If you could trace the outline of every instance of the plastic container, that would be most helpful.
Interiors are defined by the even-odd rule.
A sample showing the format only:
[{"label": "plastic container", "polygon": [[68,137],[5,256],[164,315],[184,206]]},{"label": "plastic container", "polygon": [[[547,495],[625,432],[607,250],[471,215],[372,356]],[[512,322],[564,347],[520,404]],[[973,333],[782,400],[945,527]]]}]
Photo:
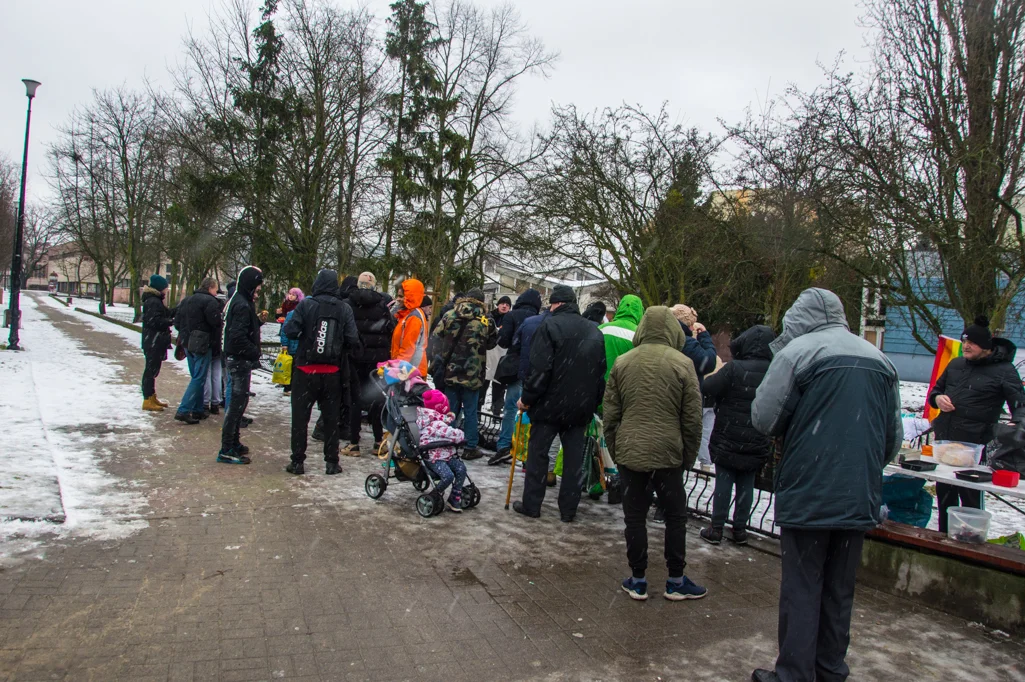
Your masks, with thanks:
[{"label": "plastic container", "polygon": [[1020,481],[1020,476],[1019,472],[1006,470],[994,470],[992,477],[992,482],[994,485],[1011,488],[1017,487]]},{"label": "plastic container", "polygon": [[977,483],[987,483],[993,481],[993,474],[990,472],[977,469],[967,469],[955,471],[955,477],[961,480]]},{"label": "plastic container", "polygon": [[932,444],[922,445],[921,452],[922,456],[931,457],[934,455],[933,451],[934,449]]},{"label": "plastic container", "polygon": [[979,444],[968,443],[956,441],[950,441],[936,440],[934,444],[934,457],[939,463],[960,468],[977,466],[980,462],[984,446]]},{"label": "plastic container", "polygon": [[960,506],[948,508],[948,538],[960,542],[974,544],[982,544],[986,542],[992,515],[989,511]]}]

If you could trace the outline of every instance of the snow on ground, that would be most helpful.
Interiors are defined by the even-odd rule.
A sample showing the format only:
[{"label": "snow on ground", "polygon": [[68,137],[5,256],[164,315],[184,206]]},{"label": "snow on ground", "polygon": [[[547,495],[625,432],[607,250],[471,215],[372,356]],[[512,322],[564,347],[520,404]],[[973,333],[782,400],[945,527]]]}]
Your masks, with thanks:
[{"label": "snow on ground", "polygon": [[[119,539],[146,526],[139,516],[146,500],[126,484],[103,470],[101,460],[109,451],[107,446],[153,429],[138,408],[138,391],[119,382],[119,369],[84,349],[82,345],[46,321],[38,306],[40,300],[60,305],[44,296],[29,293],[21,297],[24,326],[21,337],[25,350],[17,353],[2,352],[5,366],[17,368],[13,375],[22,377],[17,381],[0,381],[0,414],[5,427],[5,442],[48,443],[52,459],[52,471],[59,483],[66,520],[63,524],[35,521],[0,520],[0,565],[43,551],[43,542],[55,538],[83,537],[99,540]],[[24,392],[28,380],[34,393],[38,413],[32,419],[27,405],[15,413],[12,407],[30,399]],[[5,448],[8,455],[22,455],[26,452]],[[110,427],[111,416],[117,415],[117,427]],[[119,329],[116,325],[104,323],[107,327]]]},{"label": "snow on ground", "polygon": [[900,381],[900,390],[902,402],[902,411],[910,413],[922,413],[924,409],[925,403],[928,393],[928,384],[924,383]]}]

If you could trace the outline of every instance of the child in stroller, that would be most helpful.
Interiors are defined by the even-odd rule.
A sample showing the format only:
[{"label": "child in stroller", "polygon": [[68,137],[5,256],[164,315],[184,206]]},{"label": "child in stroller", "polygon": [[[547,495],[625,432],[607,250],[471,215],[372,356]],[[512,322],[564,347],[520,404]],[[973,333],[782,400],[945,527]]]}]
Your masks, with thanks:
[{"label": "child in stroller", "polygon": [[[462,443],[465,439],[464,431],[450,426],[456,416],[451,412],[446,396],[440,391],[433,389],[423,393],[424,407],[417,408],[416,424],[420,432],[420,446],[426,446],[443,441],[454,443]],[[462,513],[460,498],[466,476],[465,464],[456,455],[456,447],[450,446],[433,448],[428,450],[429,467],[439,478],[436,489],[441,495],[452,484],[452,490],[446,502],[449,511]]]},{"label": "child in stroller", "polygon": [[[436,515],[447,507],[442,492],[450,485],[455,484],[448,500],[448,508],[453,511],[475,507],[480,502],[480,493],[468,475],[456,452],[463,438],[462,432],[451,427],[447,420],[448,404],[441,392],[432,390],[409,363],[394,360],[379,366],[379,370],[373,377],[386,396],[384,415],[389,434],[383,472],[370,474],[365,481],[366,494],[374,500],[382,497],[391,480],[408,481],[421,493],[416,502],[417,513],[426,518]],[[425,401],[436,409],[425,408]],[[426,436],[421,431],[431,431]]]}]

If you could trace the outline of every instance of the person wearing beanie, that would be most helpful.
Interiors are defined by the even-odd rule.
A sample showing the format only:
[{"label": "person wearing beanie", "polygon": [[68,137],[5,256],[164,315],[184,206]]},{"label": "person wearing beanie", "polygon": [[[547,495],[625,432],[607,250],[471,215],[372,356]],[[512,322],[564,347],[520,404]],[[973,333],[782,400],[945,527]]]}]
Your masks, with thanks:
[{"label": "person wearing beanie", "polygon": [[483,385],[486,353],[497,345],[497,331],[491,319],[485,315],[482,289],[474,288],[467,292],[466,296],[457,300],[453,309],[445,313],[435,331],[437,340],[430,363],[430,370],[436,386],[444,391],[452,409],[457,415],[462,414],[466,443],[462,458],[468,461],[482,457],[479,450],[478,411],[480,392]]},{"label": "person wearing beanie", "polygon": [[580,315],[575,295],[570,287],[558,284],[551,295],[551,316],[540,325],[532,338],[529,359],[529,368],[518,405],[519,409],[527,411],[531,424],[522,501],[514,503],[514,511],[528,517],[539,517],[545,495],[551,444],[557,436],[561,439],[563,450],[563,479],[559,490],[558,505],[562,522],[574,521],[581,496],[580,478],[583,460],[584,434],[602,400],[605,386],[606,360],[603,336],[596,326]]},{"label": "person wearing beanie", "polygon": [[160,400],[156,395],[155,380],[159,374],[162,363],[167,358],[167,352],[171,345],[171,329],[177,310],[167,308],[164,301],[168,284],[166,278],[154,273],[150,278],[148,286],[143,287],[142,298],[142,345],[145,361],[145,365],[142,380],[142,390],[144,398],[142,409],[148,411],[161,411],[170,405]]},{"label": "person wearing beanie", "polygon": [[[440,441],[462,442],[465,437],[463,431],[451,426],[455,416],[451,412],[449,402],[444,393],[434,388],[425,392],[422,397],[425,406],[417,408],[416,424],[420,433],[419,445],[424,446]],[[457,456],[455,447],[438,447],[428,450],[428,464],[439,479],[436,487],[437,493],[443,495],[448,486],[453,487],[445,503],[450,512],[462,513],[462,491],[466,476],[466,468],[461,459]]]},{"label": "person wearing beanie", "polygon": [[[486,353],[486,361],[484,383],[481,389],[480,398],[481,404],[485,404],[488,391],[490,390],[491,396],[490,411],[493,416],[502,416],[505,398],[505,385],[495,380],[496,371],[499,363],[506,354],[508,350],[497,345]],[[503,296],[497,300],[496,308],[487,314],[500,336],[506,314],[511,310],[511,299],[507,296]]]},{"label": "person wearing beanie", "polygon": [[[991,335],[988,318],[979,315],[971,325],[967,325],[962,335],[962,356],[951,360],[930,392],[928,399],[930,405],[941,411],[932,423],[934,435],[939,439],[981,444],[987,444],[993,439],[995,426],[1006,403],[1011,414],[1019,407],[1025,405],[1025,398],[1019,373],[1014,364],[1016,348],[1012,341]],[[982,507],[982,495],[980,491],[944,483],[937,483],[936,489],[939,512],[939,531],[946,533],[948,526],[947,512],[950,506]]]},{"label": "person wearing beanie", "polygon": [[588,305],[583,314],[584,318],[592,322],[596,325],[600,325],[606,322],[606,315],[607,309],[605,303],[601,301],[595,301]]},{"label": "person wearing beanie", "polygon": [[421,304],[421,307],[429,320],[433,310],[433,300],[429,295],[425,295]]}]

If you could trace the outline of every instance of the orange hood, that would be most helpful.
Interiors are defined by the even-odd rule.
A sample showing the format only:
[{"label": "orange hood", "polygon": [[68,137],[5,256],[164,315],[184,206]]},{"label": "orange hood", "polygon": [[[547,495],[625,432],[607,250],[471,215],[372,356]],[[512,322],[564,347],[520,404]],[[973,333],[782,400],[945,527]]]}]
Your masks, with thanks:
[{"label": "orange hood", "polygon": [[415,279],[406,279],[401,284],[403,291],[405,307],[408,311],[420,307],[424,298],[425,290],[423,283]]}]

